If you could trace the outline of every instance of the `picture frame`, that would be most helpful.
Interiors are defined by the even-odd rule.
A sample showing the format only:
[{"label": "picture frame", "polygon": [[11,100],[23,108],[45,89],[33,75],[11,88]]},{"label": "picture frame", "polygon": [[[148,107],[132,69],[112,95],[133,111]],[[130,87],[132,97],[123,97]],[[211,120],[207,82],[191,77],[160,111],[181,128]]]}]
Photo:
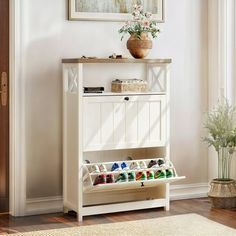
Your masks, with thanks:
[{"label": "picture frame", "polygon": [[[131,14],[132,10],[126,13],[121,12],[117,12],[117,10],[118,9],[109,9],[109,6],[106,6],[109,11],[109,12],[105,9],[104,8],[104,13],[102,7],[106,5],[107,4],[113,4],[111,3],[115,1],[114,0],[69,0],[69,20],[74,21],[123,21],[132,20],[132,18]],[[153,9],[157,10],[153,13],[153,19],[157,21],[158,22],[163,23],[165,19],[164,8],[164,0],[147,0],[141,0],[145,3],[147,1],[151,2],[149,1],[152,1],[153,6],[152,10]],[[130,10],[133,7],[128,4],[132,1],[130,0],[123,0],[124,4],[128,5]],[[96,9],[97,6],[98,8],[98,4],[95,4],[96,1],[101,1],[98,3],[102,3],[102,1],[105,1],[105,4],[101,4],[100,8]],[[78,9],[79,7],[78,3],[83,2],[83,9]],[[94,1],[94,5],[92,7],[91,1]],[[88,5],[86,5],[86,1],[88,2]],[[89,9],[91,5],[91,12]],[[112,12],[112,10],[115,10],[116,12]],[[144,9],[144,11],[149,11],[145,9]],[[119,2],[118,0],[116,1]]]}]

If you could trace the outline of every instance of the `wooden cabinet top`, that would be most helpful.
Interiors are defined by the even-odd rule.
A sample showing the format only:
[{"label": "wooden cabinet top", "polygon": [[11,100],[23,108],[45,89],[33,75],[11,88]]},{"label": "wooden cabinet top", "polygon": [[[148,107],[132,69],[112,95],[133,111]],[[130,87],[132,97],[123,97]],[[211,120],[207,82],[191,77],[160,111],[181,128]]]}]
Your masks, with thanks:
[{"label": "wooden cabinet top", "polygon": [[156,64],[170,64],[172,61],[172,59],[118,59],[100,58],[91,59],[83,58],[73,58],[69,59],[69,58],[67,59],[62,59],[62,63],[87,63],[85,64],[92,63],[139,63]]}]

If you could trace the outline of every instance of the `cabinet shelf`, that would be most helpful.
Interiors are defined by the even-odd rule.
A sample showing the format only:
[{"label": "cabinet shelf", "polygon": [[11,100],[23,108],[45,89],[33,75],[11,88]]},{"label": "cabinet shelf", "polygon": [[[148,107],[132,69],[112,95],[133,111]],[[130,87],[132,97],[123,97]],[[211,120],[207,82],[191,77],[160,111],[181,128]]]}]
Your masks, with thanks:
[{"label": "cabinet shelf", "polygon": [[105,92],[103,93],[83,93],[83,97],[92,97],[109,96],[131,96],[140,95],[138,96],[147,95],[164,95],[167,93],[163,92],[144,92],[140,93],[134,92],[121,93],[109,92]]},{"label": "cabinet shelf", "polygon": [[169,64],[173,61],[170,59],[135,59],[131,58],[127,59],[118,59],[100,58],[89,59],[77,58],[73,58],[69,59],[62,59],[62,63],[66,63],[64,64],[71,63],[69,64],[77,63],[75,64],[79,63],[83,64],[94,63],[94,64],[101,63],[138,63],[157,64]]}]

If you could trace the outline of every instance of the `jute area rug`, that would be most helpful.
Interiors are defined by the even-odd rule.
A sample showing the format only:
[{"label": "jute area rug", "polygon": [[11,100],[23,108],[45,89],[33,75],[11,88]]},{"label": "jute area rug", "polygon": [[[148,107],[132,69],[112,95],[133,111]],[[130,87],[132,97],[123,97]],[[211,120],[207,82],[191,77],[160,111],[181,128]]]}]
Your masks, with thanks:
[{"label": "jute area rug", "polygon": [[180,215],[160,218],[126,222],[106,224],[89,226],[85,226],[53,230],[34,232],[15,234],[13,236],[69,236],[236,236],[236,230],[225,226],[210,220],[206,218],[196,214],[187,214],[183,215]]}]

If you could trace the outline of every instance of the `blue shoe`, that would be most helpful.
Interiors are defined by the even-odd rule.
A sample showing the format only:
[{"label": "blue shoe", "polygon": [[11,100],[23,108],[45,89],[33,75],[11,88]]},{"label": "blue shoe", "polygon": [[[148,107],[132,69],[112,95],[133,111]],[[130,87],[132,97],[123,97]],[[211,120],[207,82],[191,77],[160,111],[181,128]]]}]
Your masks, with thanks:
[{"label": "blue shoe", "polygon": [[128,165],[124,162],[121,164],[121,168],[124,170],[129,170],[129,169]]},{"label": "blue shoe", "polygon": [[118,163],[114,163],[112,166],[111,171],[117,171],[121,170],[121,169]]}]

